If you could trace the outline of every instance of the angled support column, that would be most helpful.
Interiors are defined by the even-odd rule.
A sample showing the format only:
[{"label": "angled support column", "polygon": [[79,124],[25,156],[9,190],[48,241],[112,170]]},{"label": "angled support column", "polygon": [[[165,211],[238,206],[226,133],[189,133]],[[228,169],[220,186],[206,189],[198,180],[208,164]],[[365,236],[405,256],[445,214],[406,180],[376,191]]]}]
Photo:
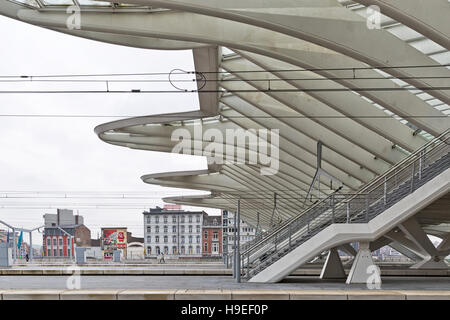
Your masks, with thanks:
[{"label": "angled support column", "polygon": [[[438,251],[441,252],[448,252],[450,249],[450,233],[448,233],[446,237],[442,239],[442,241],[437,248]],[[450,254],[449,252],[447,255]]]},{"label": "angled support column", "polygon": [[421,250],[425,251],[427,255],[418,263],[412,266],[411,268],[416,269],[447,269],[448,267],[444,260],[445,256],[444,257],[433,244],[429,238],[415,218],[411,218],[405,222],[400,225],[399,227]]},{"label": "angled support column", "polygon": [[339,255],[337,248],[332,248],[329,252],[325,263],[323,267],[320,275],[320,279],[345,279],[346,275],[340,258]]},{"label": "angled support column", "polygon": [[370,246],[369,242],[360,242],[358,252],[355,258],[351,269],[346,281],[346,284],[367,284],[371,283],[377,285],[381,285],[381,278],[379,268],[375,266],[371,255]]},{"label": "angled support column", "polygon": [[404,256],[416,262],[423,260],[423,258],[418,255],[407,247],[403,245],[398,242],[394,241],[389,244],[389,246],[400,253]]},{"label": "angled support column", "polygon": [[384,236],[388,238],[394,242],[398,243],[409,250],[422,259],[424,259],[427,255],[426,251],[425,251],[414,243],[413,241],[406,237],[404,233],[401,230],[397,229],[392,231],[391,231]]},{"label": "angled support column", "polygon": [[339,245],[339,249],[345,252],[350,255],[355,257],[357,255],[357,251],[348,243],[340,246]]},{"label": "angled support column", "polygon": [[377,250],[385,246],[390,244],[393,241],[390,239],[385,237],[381,237],[376,240],[370,243],[370,251],[372,252]]}]

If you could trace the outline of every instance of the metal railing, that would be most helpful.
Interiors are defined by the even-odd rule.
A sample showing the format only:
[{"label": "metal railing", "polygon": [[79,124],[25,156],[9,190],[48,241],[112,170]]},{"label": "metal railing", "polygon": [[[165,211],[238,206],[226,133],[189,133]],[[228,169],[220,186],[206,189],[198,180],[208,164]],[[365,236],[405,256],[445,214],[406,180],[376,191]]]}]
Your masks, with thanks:
[{"label": "metal railing", "polygon": [[274,230],[267,232],[256,241],[254,241],[242,251],[240,270],[243,279],[249,279],[257,274],[332,224],[337,223],[367,223],[393,205],[450,167],[450,130],[435,138],[394,166],[382,175],[373,180],[354,194],[340,194],[336,192],[309,208],[302,214],[289,220]]}]

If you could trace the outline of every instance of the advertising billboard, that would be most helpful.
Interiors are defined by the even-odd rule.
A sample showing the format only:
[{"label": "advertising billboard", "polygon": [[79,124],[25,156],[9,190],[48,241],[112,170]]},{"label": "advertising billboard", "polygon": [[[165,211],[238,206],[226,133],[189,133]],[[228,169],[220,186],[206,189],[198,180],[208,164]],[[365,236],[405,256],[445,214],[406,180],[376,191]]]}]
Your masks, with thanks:
[{"label": "advertising billboard", "polygon": [[127,254],[127,228],[102,228],[102,246],[104,259],[113,259],[113,252],[116,250],[122,250],[122,257],[126,258]]}]

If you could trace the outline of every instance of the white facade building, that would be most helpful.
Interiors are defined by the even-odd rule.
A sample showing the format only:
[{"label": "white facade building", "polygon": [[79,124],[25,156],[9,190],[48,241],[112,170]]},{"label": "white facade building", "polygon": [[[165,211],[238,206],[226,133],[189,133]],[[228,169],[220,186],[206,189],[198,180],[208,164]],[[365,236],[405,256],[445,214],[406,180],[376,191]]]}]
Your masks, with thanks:
[{"label": "white facade building", "polygon": [[152,257],[156,257],[163,252],[166,256],[179,257],[202,257],[202,241],[201,236],[204,211],[185,211],[180,209],[170,210],[157,207],[148,211],[143,212],[144,222],[145,254],[146,258]]},{"label": "white facade building", "polygon": [[[223,231],[223,251],[224,255],[233,251],[234,241],[234,213],[230,211],[224,210],[222,211]],[[240,245],[245,243],[254,239],[256,234],[256,229],[252,226],[245,222],[246,221],[240,220]]]}]

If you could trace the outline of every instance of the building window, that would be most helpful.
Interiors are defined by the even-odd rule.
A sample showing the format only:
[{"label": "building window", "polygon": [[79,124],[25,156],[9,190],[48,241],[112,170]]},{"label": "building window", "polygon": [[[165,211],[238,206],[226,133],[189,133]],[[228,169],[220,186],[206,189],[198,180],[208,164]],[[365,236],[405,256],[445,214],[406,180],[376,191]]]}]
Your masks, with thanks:
[{"label": "building window", "polygon": [[204,245],[204,252],[207,253],[208,249],[208,243],[205,242]]},{"label": "building window", "polygon": [[183,224],[181,227],[181,233],[184,233],[185,231],[185,227]]},{"label": "building window", "polygon": [[156,246],[155,251],[158,256],[160,253],[160,247],[158,246]]},{"label": "building window", "polygon": [[168,231],[168,227],[166,226],[164,226],[164,233],[167,233]]},{"label": "building window", "polygon": [[177,221],[176,216],[173,216],[172,218],[172,222],[175,223],[177,222],[176,219]]},{"label": "building window", "polygon": [[192,233],[193,227],[192,229],[192,225],[189,225],[189,233]]},{"label": "building window", "polygon": [[148,224],[151,223],[151,217],[149,216],[147,216],[147,222]]},{"label": "building window", "polygon": [[164,243],[168,243],[168,236],[164,236]]},{"label": "building window", "polygon": [[71,245],[71,240],[69,237],[67,240],[67,246],[70,247]]},{"label": "building window", "polygon": [[152,253],[152,249],[149,245],[147,248],[147,255],[150,255]]},{"label": "building window", "polygon": [[155,229],[155,233],[159,233],[159,226],[156,226]]},{"label": "building window", "polygon": [[192,216],[189,216],[188,218],[188,222],[191,223],[192,223]]},{"label": "building window", "polygon": [[200,233],[201,232],[200,229],[200,225],[197,225],[196,228],[196,233]]},{"label": "building window", "polygon": [[[53,238],[53,246],[56,246],[57,245],[57,241],[56,238]],[[56,254],[55,255],[56,257]]]},{"label": "building window", "polygon": [[158,243],[159,243],[159,236],[155,236],[155,242]]},{"label": "building window", "polygon": [[200,236],[196,236],[196,242],[199,243],[200,243]]},{"label": "building window", "polygon": [[68,256],[71,257],[71,251],[72,250],[68,249]]},{"label": "building window", "polygon": [[166,223],[168,222],[168,217],[166,216],[165,215],[163,219],[165,224]]},{"label": "building window", "polygon": [[183,246],[181,246],[181,254],[185,254],[185,247]]},{"label": "building window", "polygon": [[63,239],[61,238],[59,238],[59,246],[62,246],[63,244]]},{"label": "building window", "polygon": [[175,255],[177,254],[177,248],[178,247],[174,246],[172,248],[172,254]]},{"label": "building window", "polygon": [[175,243],[177,242],[177,237],[175,236],[172,237],[172,242]]},{"label": "building window", "polygon": [[151,226],[148,226],[147,229],[147,233],[151,233]]},{"label": "building window", "polygon": [[213,233],[213,240],[218,240],[218,232],[217,231]]},{"label": "building window", "polygon": [[184,223],[185,221],[185,217],[183,214],[181,217],[181,223]]},{"label": "building window", "polygon": [[181,236],[181,243],[185,243],[185,236]]},{"label": "building window", "polygon": [[191,246],[189,246],[189,255],[192,255],[193,253],[193,247]]},{"label": "building window", "polygon": [[59,256],[63,256],[63,249],[59,249]]},{"label": "building window", "polygon": [[192,243],[193,238],[191,237],[193,236],[189,236],[189,243]]},{"label": "building window", "polygon": [[208,231],[206,231],[205,230],[204,235],[205,240],[207,240],[208,236]]},{"label": "building window", "polygon": [[147,236],[147,242],[150,243],[151,243],[151,236]]},{"label": "building window", "polygon": [[47,256],[51,256],[51,249],[47,249]]},{"label": "building window", "polygon": [[212,253],[214,254],[218,254],[219,252],[219,247],[218,243],[213,243],[212,246]]},{"label": "building window", "polygon": [[168,254],[169,250],[169,249],[166,245],[164,248],[164,254]]},{"label": "building window", "polygon": [[196,218],[196,222],[199,223],[200,221],[200,215],[197,215]]},{"label": "building window", "polygon": [[159,216],[155,216],[155,223],[159,223]]},{"label": "building window", "polygon": [[175,233],[176,233],[176,226],[172,226],[172,232]]},{"label": "building window", "polygon": [[196,246],[196,254],[201,254],[201,247],[200,246]]},{"label": "building window", "polygon": [[51,246],[51,242],[50,238],[47,238],[47,246]]},{"label": "building window", "polygon": [[53,256],[57,256],[57,249],[53,249]]}]

